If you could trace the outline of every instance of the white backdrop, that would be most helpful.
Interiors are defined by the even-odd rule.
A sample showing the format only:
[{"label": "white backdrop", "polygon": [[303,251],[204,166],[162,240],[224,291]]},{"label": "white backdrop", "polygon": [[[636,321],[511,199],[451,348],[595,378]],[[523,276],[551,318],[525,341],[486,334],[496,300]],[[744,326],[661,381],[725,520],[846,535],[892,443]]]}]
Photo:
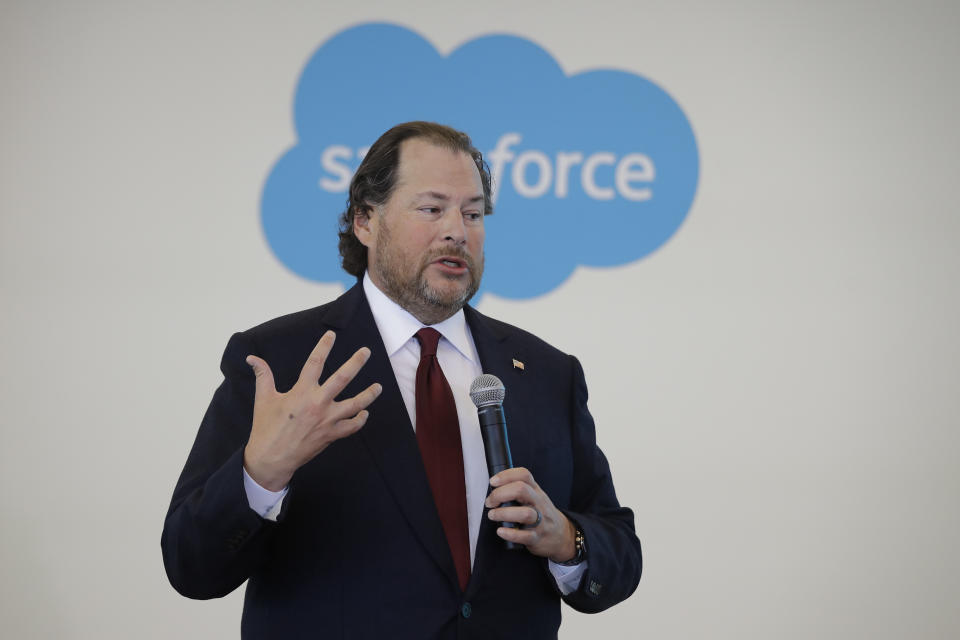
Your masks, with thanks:
[{"label": "white backdrop", "polygon": [[[169,497],[219,373],[219,356],[229,334],[274,316],[331,300],[341,289],[298,280],[271,255],[260,232],[258,207],[263,181],[278,155],[293,142],[291,95],[304,62],[324,39],[359,21],[388,20],[415,29],[446,53],[465,41],[494,31],[522,35],[549,50],[569,74],[598,67],[625,69],[649,77],[676,97],[695,129],[701,154],[701,182],[691,214],[677,235],[651,257],[615,270],[579,269],[563,287],[544,297],[515,303],[485,296],[480,311],[533,330],[584,361],[593,409],[622,501],[634,508],[645,557],[644,578],[632,599],[597,617],[564,610],[563,638],[946,638],[960,635],[960,487],[958,421],[960,374],[959,223],[953,186],[959,170],[958,5],[932,2],[621,2],[610,0],[545,5],[363,2],[334,7],[300,2],[33,2],[0,3],[0,402],[3,410],[0,455],[0,636],[14,638],[236,638],[242,593],[214,602],[189,602],[168,587],[158,542]],[[600,309],[612,319],[604,337],[582,332],[578,309]]]}]

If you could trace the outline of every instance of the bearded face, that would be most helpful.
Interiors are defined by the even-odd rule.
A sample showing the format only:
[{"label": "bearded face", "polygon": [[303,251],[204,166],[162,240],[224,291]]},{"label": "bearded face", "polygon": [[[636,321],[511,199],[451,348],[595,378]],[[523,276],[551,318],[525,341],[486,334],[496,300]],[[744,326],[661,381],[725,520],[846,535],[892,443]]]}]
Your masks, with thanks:
[{"label": "bearded face", "polygon": [[371,265],[372,276],[385,294],[413,315],[428,324],[434,324],[455,314],[473,297],[479,288],[483,272],[484,258],[482,252],[476,260],[461,246],[454,245],[430,249],[424,254],[409,254],[404,246],[395,240],[390,223],[381,217],[385,215],[382,210],[375,215],[381,216],[376,263]]},{"label": "bearded face", "polygon": [[368,248],[368,271],[373,282],[389,297],[426,324],[434,324],[456,314],[478,290],[484,266],[484,196],[479,173],[470,155],[442,147],[421,139],[410,139],[402,143],[395,187],[387,202],[365,216],[354,216],[354,234]]}]

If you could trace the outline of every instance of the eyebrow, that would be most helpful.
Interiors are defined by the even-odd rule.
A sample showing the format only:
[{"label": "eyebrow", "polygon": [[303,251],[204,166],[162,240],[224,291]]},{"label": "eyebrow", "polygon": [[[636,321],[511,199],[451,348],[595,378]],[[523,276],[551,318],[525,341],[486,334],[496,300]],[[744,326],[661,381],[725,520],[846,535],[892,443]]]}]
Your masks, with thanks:
[{"label": "eyebrow", "polygon": [[[418,200],[425,197],[430,197],[445,202],[450,200],[449,196],[443,193],[434,191],[424,191],[416,194],[415,198]],[[467,200],[468,203],[482,202],[484,199],[484,195],[477,195]]]}]

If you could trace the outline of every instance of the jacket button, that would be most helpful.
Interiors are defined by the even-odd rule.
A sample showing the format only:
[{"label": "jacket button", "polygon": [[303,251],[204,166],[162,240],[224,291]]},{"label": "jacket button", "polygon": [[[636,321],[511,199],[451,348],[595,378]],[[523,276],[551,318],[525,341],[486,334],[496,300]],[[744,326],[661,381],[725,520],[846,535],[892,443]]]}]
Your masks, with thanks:
[{"label": "jacket button", "polygon": [[472,614],[472,605],[468,602],[464,602],[461,608],[461,614],[463,618],[470,618]]}]

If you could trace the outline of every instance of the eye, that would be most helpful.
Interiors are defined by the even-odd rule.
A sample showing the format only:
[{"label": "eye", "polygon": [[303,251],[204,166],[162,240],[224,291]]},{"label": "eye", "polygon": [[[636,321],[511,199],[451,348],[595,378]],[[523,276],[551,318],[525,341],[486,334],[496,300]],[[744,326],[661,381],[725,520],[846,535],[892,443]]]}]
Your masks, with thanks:
[{"label": "eye", "polygon": [[481,222],[483,218],[483,214],[479,212],[466,212],[462,215],[470,222]]},{"label": "eye", "polygon": [[442,210],[438,207],[434,206],[425,206],[418,209],[422,212],[433,215],[439,214]]}]

